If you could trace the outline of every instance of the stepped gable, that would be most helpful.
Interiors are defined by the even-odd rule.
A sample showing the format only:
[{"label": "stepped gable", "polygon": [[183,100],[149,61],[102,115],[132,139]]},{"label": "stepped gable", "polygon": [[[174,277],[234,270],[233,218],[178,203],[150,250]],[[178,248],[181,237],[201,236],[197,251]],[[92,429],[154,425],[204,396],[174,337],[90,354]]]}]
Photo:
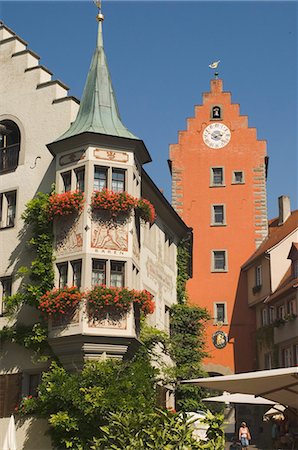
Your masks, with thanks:
[{"label": "stepped gable", "polygon": [[36,90],[44,90],[51,98],[53,104],[60,104],[66,102],[70,102],[76,105],[79,104],[79,100],[73,96],[68,96],[68,92],[69,88],[62,81],[58,80],[52,79],[52,72],[46,67],[39,64],[40,56],[28,48],[28,43],[20,37],[4,23],[0,20],[0,60],[2,55],[7,57],[10,53],[13,65],[17,60],[18,68],[18,72],[23,70],[26,82],[31,82]]}]

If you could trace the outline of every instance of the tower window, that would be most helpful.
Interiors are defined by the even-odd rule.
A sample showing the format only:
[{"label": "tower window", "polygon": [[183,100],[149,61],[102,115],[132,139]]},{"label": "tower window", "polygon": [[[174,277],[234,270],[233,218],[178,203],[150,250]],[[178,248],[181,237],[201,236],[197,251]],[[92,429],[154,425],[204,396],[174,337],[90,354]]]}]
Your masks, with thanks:
[{"label": "tower window", "polygon": [[214,322],[217,323],[221,322],[224,324],[228,323],[227,322],[226,303],[224,302],[217,303],[217,301],[214,305]]},{"label": "tower window", "polygon": [[76,190],[78,190],[82,192],[84,192],[85,184],[85,171],[84,166],[83,168],[79,168],[75,170],[76,180]]},{"label": "tower window", "polygon": [[63,183],[64,192],[67,192],[71,190],[71,171],[66,171],[68,172],[61,173],[61,175]]},{"label": "tower window", "polygon": [[110,285],[116,287],[124,287],[125,274],[124,269],[124,262],[121,262],[111,261],[110,281]]},{"label": "tower window", "polygon": [[222,117],[221,107],[217,105],[216,105],[212,107],[211,114],[211,118],[215,120],[220,120]]},{"label": "tower window", "polygon": [[68,264],[66,261],[65,263],[57,264],[58,274],[59,272],[59,277],[58,284],[59,288],[62,288],[66,286],[67,285],[68,273]]},{"label": "tower window", "polygon": [[244,184],[244,175],[243,171],[233,171],[233,184]]},{"label": "tower window", "polygon": [[223,186],[224,184],[224,171],[223,167],[214,167],[212,168],[211,169],[211,186]]},{"label": "tower window", "polygon": [[107,188],[107,168],[96,166],[95,165],[94,172],[94,184],[93,189],[97,191],[101,191],[106,188]]},{"label": "tower window", "polygon": [[212,253],[212,271],[215,272],[226,272],[227,270],[227,254],[226,250],[213,250]]},{"label": "tower window", "polygon": [[76,261],[72,261],[71,263],[73,275],[73,282],[73,286],[75,286],[79,288],[81,287],[81,277],[82,265],[82,261],[80,260]]},{"label": "tower window", "polygon": [[105,285],[106,283],[106,261],[102,260],[94,259],[92,261],[92,286],[99,285]]},{"label": "tower window", "polygon": [[13,171],[17,168],[18,164],[20,147],[20,132],[18,126],[13,122],[9,120],[4,120],[0,122],[0,174],[6,172]]},{"label": "tower window", "polygon": [[13,227],[15,224],[16,206],[16,191],[9,191],[11,192],[7,192],[0,194],[0,228],[4,228]]},{"label": "tower window", "polygon": [[125,189],[125,171],[120,169],[113,169],[112,172],[112,191],[115,192],[123,192]]},{"label": "tower window", "polygon": [[212,225],[225,225],[225,210],[224,205],[212,205]]}]

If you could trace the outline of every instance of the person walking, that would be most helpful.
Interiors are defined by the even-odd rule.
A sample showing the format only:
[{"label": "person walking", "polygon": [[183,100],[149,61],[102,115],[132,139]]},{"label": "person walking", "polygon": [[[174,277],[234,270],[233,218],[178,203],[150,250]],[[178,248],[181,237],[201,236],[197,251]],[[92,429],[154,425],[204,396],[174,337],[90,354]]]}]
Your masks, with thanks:
[{"label": "person walking", "polygon": [[242,447],[242,449],[244,449],[248,450],[249,442],[251,439],[250,431],[245,422],[242,422],[240,427],[239,430],[239,439],[241,443]]}]

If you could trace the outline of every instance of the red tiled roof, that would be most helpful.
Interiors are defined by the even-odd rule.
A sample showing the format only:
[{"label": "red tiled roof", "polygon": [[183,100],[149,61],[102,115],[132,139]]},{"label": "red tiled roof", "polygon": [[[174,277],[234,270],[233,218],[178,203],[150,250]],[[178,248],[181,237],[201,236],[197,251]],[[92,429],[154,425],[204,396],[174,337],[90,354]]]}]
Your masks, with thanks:
[{"label": "red tiled roof", "polygon": [[268,231],[268,235],[257,250],[253,254],[242,266],[242,268],[245,268],[253,262],[257,258],[261,255],[284,239],[288,235],[298,227],[298,210],[290,212],[292,213],[283,225],[278,226],[278,218],[271,219],[268,223],[269,228]]},{"label": "red tiled roof", "polygon": [[291,291],[293,289],[297,289],[298,285],[298,278],[295,278],[289,277],[286,282],[280,284],[280,286],[276,289],[274,293],[269,296],[268,300],[266,300],[266,303],[268,303],[274,300],[275,300],[283,295],[285,295]]}]

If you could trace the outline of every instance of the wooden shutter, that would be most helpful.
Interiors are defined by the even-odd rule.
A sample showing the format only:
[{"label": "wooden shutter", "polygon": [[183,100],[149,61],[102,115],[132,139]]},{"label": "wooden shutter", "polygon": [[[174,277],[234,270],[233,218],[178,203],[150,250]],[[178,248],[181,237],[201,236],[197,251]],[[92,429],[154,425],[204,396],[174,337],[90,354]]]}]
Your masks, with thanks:
[{"label": "wooden shutter", "polygon": [[18,373],[14,374],[10,374],[0,375],[0,417],[9,417],[14,411],[20,400],[21,396],[22,377],[22,373]]}]

